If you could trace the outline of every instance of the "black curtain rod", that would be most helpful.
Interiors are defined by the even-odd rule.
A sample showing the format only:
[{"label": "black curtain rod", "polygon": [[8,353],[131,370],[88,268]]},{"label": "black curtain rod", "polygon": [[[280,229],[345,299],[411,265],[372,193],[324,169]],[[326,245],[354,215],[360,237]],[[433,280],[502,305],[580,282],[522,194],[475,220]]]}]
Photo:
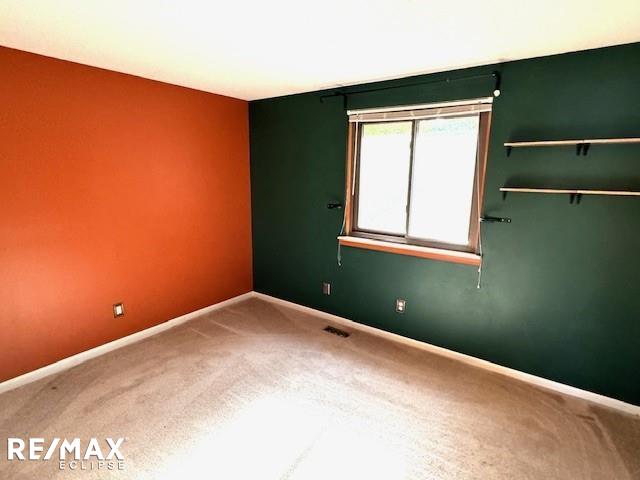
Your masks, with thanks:
[{"label": "black curtain rod", "polygon": [[494,71],[490,73],[470,75],[466,76],[425,81],[417,82],[408,84],[388,86],[347,92],[348,91],[339,91],[329,94],[322,95],[319,100],[323,103],[326,98],[343,97],[345,102],[348,96],[353,95],[376,92],[394,89],[425,85],[437,83],[450,83],[460,81],[482,78],[493,77],[495,81],[495,86],[493,95],[497,97],[500,93],[501,79],[501,75],[499,71]]}]

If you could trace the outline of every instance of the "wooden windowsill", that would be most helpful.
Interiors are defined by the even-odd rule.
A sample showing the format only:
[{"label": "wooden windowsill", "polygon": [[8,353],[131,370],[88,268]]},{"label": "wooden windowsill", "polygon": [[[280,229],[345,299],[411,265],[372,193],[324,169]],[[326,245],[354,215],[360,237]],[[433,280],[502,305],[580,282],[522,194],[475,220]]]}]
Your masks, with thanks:
[{"label": "wooden windowsill", "polygon": [[364,238],[349,236],[338,236],[339,245],[398,254],[423,258],[469,265],[479,266],[481,262],[481,257],[476,254],[436,248],[420,246],[400,244]]}]

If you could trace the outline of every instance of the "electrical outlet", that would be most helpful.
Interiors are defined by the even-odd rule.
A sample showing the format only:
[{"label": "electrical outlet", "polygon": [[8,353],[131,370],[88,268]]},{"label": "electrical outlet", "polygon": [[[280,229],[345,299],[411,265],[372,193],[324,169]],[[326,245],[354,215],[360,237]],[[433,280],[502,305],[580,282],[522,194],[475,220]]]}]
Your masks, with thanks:
[{"label": "electrical outlet", "polygon": [[398,298],[397,300],[396,298],[396,306],[395,308],[397,313],[403,313],[405,312],[406,304],[406,300]]},{"label": "electrical outlet", "polygon": [[113,312],[114,318],[116,318],[124,315],[124,305],[121,301],[120,303],[113,304]]},{"label": "electrical outlet", "polygon": [[322,291],[324,295],[330,295],[331,293],[331,283],[327,282],[323,282],[322,287]]}]

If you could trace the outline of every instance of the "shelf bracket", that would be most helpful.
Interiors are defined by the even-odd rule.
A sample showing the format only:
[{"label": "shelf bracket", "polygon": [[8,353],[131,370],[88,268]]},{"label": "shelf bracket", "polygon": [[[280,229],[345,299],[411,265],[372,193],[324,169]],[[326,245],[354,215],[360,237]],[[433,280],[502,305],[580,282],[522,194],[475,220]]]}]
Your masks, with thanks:
[{"label": "shelf bracket", "polygon": [[570,196],[570,204],[580,204],[581,198],[582,198],[582,194],[578,193],[571,193]]},{"label": "shelf bracket", "polygon": [[507,193],[508,193],[507,191],[503,191],[502,194],[502,200],[505,201],[507,197]]},{"label": "shelf bracket", "polygon": [[576,144],[576,155],[579,156],[581,155],[586,156],[591,145],[591,144],[587,142],[582,142],[584,143],[580,143]]},{"label": "shelf bracket", "polygon": [[511,154],[513,147],[511,146],[507,146],[506,149],[506,154],[508,158]]}]

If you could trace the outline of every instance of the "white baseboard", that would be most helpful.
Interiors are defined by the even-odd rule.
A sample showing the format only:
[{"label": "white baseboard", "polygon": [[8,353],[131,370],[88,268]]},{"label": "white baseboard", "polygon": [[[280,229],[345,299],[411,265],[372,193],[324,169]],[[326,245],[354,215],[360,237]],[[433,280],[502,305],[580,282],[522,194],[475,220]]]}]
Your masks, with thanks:
[{"label": "white baseboard", "polygon": [[183,315],[146,329],[68,357],[46,366],[0,383],[0,394],[35,381],[50,375],[55,374],[78,365],[96,357],[139,341],[179,325],[197,317],[228,306],[254,296],[254,292],[249,292]]},{"label": "white baseboard", "polygon": [[0,393],[6,392],[53,374],[58,373],[109,352],[157,334],[200,316],[250,298],[258,298],[317,316],[350,328],[356,329],[465,363],[477,367],[520,380],[540,387],[585,400],[634,415],[640,416],[640,407],[612,398],[502,366],[481,359],[433,345],[352,321],[345,318],[264,294],[252,291],[181,316],[141,331],[80,353],[12,379],[0,383]]},{"label": "white baseboard", "polygon": [[347,327],[359,330],[382,337],[449,358],[477,367],[510,377],[550,390],[585,400],[634,415],[640,416],[640,406],[633,405],[613,398],[550,380],[489,362],[481,359],[433,345],[352,321],[345,318],[264,294],[254,291],[254,296],[270,302],[283,305],[303,312],[319,316]]}]

